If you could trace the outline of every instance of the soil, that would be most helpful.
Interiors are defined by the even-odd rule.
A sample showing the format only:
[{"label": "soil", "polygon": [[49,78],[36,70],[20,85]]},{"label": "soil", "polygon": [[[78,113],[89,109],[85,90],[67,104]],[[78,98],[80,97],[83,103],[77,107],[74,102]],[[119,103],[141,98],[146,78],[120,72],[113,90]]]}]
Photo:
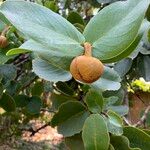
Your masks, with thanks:
[{"label": "soil", "polygon": [[[23,132],[22,137],[18,138],[13,136],[2,143],[0,143],[0,150],[67,150],[67,149],[63,141],[63,136],[59,134],[58,134],[56,129],[49,126],[48,126],[41,130],[33,136],[29,136],[31,135],[31,132],[27,131]],[[32,128],[35,130],[41,127],[45,123],[43,123],[38,120],[34,121],[32,121]]]}]

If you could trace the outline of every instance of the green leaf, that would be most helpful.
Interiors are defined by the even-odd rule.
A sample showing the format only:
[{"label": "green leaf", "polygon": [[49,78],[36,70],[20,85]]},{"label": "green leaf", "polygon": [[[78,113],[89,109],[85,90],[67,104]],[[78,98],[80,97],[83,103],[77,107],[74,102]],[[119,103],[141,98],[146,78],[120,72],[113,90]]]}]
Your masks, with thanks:
[{"label": "green leaf", "polygon": [[121,85],[120,84],[121,79],[120,78],[116,71],[115,71],[112,69],[108,67],[105,67],[104,73],[103,74],[100,78],[100,79],[95,82],[91,84],[91,88],[92,87],[96,89],[104,91],[109,90],[114,90],[112,91],[117,90],[119,89]]},{"label": "green leaf", "polygon": [[127,56],[131,57],[129,55],[135,50],[137,49],[140,42],[145,32],[149,27],[150,26],[150,22],[149,22],[146,20],[144,20],[141,26],[141,28],[140,28],[137,36],[130,46],[121,53],[111,59],[104,60],[103,62],[105,63],[109,63],[116,62],[122,60],[122,59],[127,57]]},{"label": "green leaf", "polygon": [[45,1],[44,6],[52,10],[52,11],[57,12],[59,9],[59,7],[58,7],[56,2],[52,1]]},{"label": "green leaf", "polygon": [[42,106],[42,102],[40,98],[36,96],[34,96],[30,98],[30,102],[26,105],[26,109],[29,114],[32,115],[39,114],[40,112],[40,110]]},{"label": "green leaf", "polygon": [[126,115],[127,114],[128,114],[129,109],[125,104],[124,106],[122,105],[118,106],[111,106],[107,107],[107,110],[111,110],[122,116]]},{"label": "green leaf", "polygon": [[15,66],[10,64],[3,64],[5,65],[0,65],[0,74],[3,78],[5,82],[9,80],[11,80],[15,79],[16,75],[17,75],[17,71]]},{"label": "green leaf", "polygon": [[120,76],[121,77],[123,77],[127,74],[130,69],[132,65],[132,59],[128,58],[127,58],[125,59],[124,59],[119,62],[115,64],[114,68],[115,72],[116,70]]},{"label": "green leaf", "polygon": [[111,139],[111,144],[112,144],[115,150],[142,150],[138,148],[130,148],[129,143],[129,141],[127,137],[123,136],[111,136],[110,141]]},{"label": "green leaf", "polygon": [[[59,15],[46,8],[36,4],[23,1],[7,1],[1,5],[1,12],[5,15],[16,28],[23,33],[29,38],[27,39],[32,39],[38,43],[42,44],[48,48],[47,50],[57,51],[64,52],[65,56],[70,55],[70,53],[80,54],[83,52],[83,48],[80,44],[84,42],[85,41],[83,35],[71,24],[62,17]],[[43,16],[44,13],[44,18]]]},{"label": "green leaf", "polygon": [[144,78],[145,80],[149,81],[150,79],[150,71],[149,67],[150,61],[150,56],[146,55],[147,56],[142,56],[138,57],[137,62],[138,69],[137,67],[139,75],[139,76]]},{"label": "green leaf", "polygon": [[52,82],[65,81],[70,80],[71,78],[71,74],[68,72],[53,65],[48,62],[43,60],[39,58],[38,58],[34,60],[33,61],[33,70],[39,77]]},{"label": "green leaf", "polygon": [[108,150],[115,150],[113,146],[112,147],[111,143]]},{"label": "green leaf", "polygon": [[149,28],[147,35],[148,40],[150,43],[150,30]]},{"label": "green leaf", "polygon": [[4,84],[0,83],[0,99],[3,93],[3,85]]},{"label": "green leaf", "polygon": [[84,144],[86,150],[97,150],[95,149],[100,150],[108,150],[109,146],[109,135],[108,133],[106,124],[103,118],[103,117],[98,114],[93,114],[89,116],[85,122],[84,126],[83,127],[82,137]]},{"label": "green leaf", "polygon": [[4,28],[5,28],[6,24],[3,22],[2,21],[0,18],[0,31],[1,33]]},{"label": "green leaf", "polygon": [[83,33],[85,26],[81,24],[77,23],[75,23],[74,26],[82,33]]},{"label": "green leaf", "polygon": [[15,111],[16,107],[15,103],[12,97],[5,93],[3,93],[2,97],[0,99],[0,107],[2,107],[5,111],[10,112]]},{"label": "green leaf", "polygon": [[70,87],[66,84],[68,83],[62,82],[60,82],[60,81],[56,83],[56,87],[58,91],[69,96],[73,96],[74,94],[74,90]]},{"label": "green leaf", "polygon": [[75,136],[65,138],[65,143],[70,150],[85,150],[84,147],[81,135],[79,134],[78,134],[74,135]]},{"label": "green leaf", "polygon": [[59,133],[63,134],[64,137],[72,136],[73,135],[81,132],[85,119],[89,116],[89,112],[87,112],[85,106],[81,103],[77,101],[69,101],[63,104],[59,107],[59,111],[54,115],[51,121],[53,127],[56,126],[58,126],[58,128],[57,128]]},{"label": "green leaf", "polygon": [[4,23],[8,25],[10,24],[10,23],[2,13],[0,11],[0,20]]},{"label": "green leaf", "polygon": [[118,1],[125,1],[123,0],[97,0],[97,2],[105,4],[106,3],[112,3]]},{"label": "green leaf", "polygon": [[[49,29],[63,35],[71,38],[80,43],[81,41],[81,44],[84,40],[83,36],[81,34],[72,24],[67,21],[62,17],[56,13],[42,6],[33,3],[22,1],[15,0],[11,1],[7,1],[1,5],[1,12],[10,20],[12,24],[18,28],[19,30],[23,32],[23,33],[27,31],[28,32],[27,34],[32,34],[32,32],[30,33],[29,32],[36,28],[36,26],[42,27],[46,30],[47,29]],[[40,32],[38,29],[36,32]],[[13,16],[11,15],[12,13],[13,15]],[[26,29],[24,28],[25,26],[26,28]],[[46,36],[48,34],[47,32]],[[44,18],[43,16],[44,13]],[[32,30],[31,28],[32,26]]]},{"label": "green leaf", "polygon": [[121,117],[119,115],[112,111],[108,111],[107,116],[108,114],[108,118],[106,118],[108,131],[114,135],[122,135],[123,133],[123,123]]},{"label": "green leaf", "polygon": [[8,94],[13,96],[14,95],[21,89],[22,85],[20,82],[13,80],[12,81],[8,81],[5,85],[6,90]]},{"label": "green leaf", "polygon": [[146,13],[147,20],[150,21],[150,4],[149,6]]},{"label": "green leaf", "polygon": [[118,101],[118,97],[114,96],[110,96],[112,97],[104,98],[104,102],[103,109],[106,109],[110,106],[114,104]]},{"label": "green leaf", "polygon": [[101,91],[91,90],[86,94],[86,95],[84,99],[84,101],[85,101],[87,105],[89,110],[93,113],[101,113],[103,105],[103,98],[101,93],[99,92]]},{"label": "green leaf", "polygon": [[28,96],[24,95],[16,95],[15,97],[14,95],[14,100],[17,108],[18,107],[26,107],[26,105],[30,102],[30,98]]},{"label": "green leaf", "polygon": [[34,85],[32,89],[32,95],[41,96],[41,94],[42,94],[44,90],[44,86],[42,82],[37,81]]},{"label": "green leaf", "polygon": [[144,132],[150,136],[150,130],[148,129],[143,129]]},{"label": "green leaf", "polygon": [[19,54],[30,52],[32,51],[22,49],[20,48],[15,48],[10,50],[5,54],[8,56]]},{"label": "green leaf", "polygon": [[80,15],[80,14],[76,12],[72,12],[68,15],[67,20],[73,24],[80,23],[78,24],[84,25],[85,24],[83,19]]},{"label": "green leaf", "polygon": [[64,103],[68,101],[76,101],[76,99],[75,98],[60,94],[52,93],[50,98],[52,102],[52,107],[54,110],[58,110],[59,106]]},{"label": "green leaf", "polygon": [[148,0],[127,0],[129,1],[121,2],[117,2],[110,5],[101,10],[95,17],[93,17],[86,27],[84,31],[84,35],[86,39],[86,41],[93,43],[93,55],[103,61],[115,57],[120,54],[128,48],[133,42],[138,33],[138,31],[141,25],[145,15],[145,13],[150,1]]},{"label": "green leaf", "polygon": [[[38,43],[33,40],[30,40],[26,42],[18,49],[12,49],[10,52],[11,53],[22,52],[24,51],[25,53],[28,49],[29,52],[29,50],[37,53],[41,59],[45,60],[57,67],[62,68],[66,70],[69,70],[70,66],[70,64],[72,60],[78,53],[77,53],[78,51],[82,52],[83,47],[82,49],[78,47],[73,48],[73,46],[70,50],[72,51],[70,53],[67,49],[67,55],[65,51],[66,50],[61,49],[61,51],[54,51],[49,49],[46,45],[42,45]],[[9,54],[9,52],[7,53]]]},{"label": "green leaf", "polygon": [[149,150],[150,144],[150,136],[141,130],[133,127],[125,127],[124,130],[124,135],[128,138],[130,142],[130,146],[134,148],[138,147],[139,148],[142,150]]},{"label": "green leaf", "polygon": [[[115,98],[114,98],[112,97],[116,97],[118,98],[118,102],[117,100],[115,104],[115,102],[112,104],[119,105],[121,105],[123,101],[125,93],[124,92],[123,88],[118,89],[120,90],[114,91],[107,91],[103,92],[103,96],[106,98],[108,98],[106,101],[109,100],[109,97],[110,97],[110,101],[108,102],[111,102],[111,96],[112,98],[112,100],[113,102],[113,98],[114,100],[115,101]],[[112,103],[109,105],[110,106]]]}]

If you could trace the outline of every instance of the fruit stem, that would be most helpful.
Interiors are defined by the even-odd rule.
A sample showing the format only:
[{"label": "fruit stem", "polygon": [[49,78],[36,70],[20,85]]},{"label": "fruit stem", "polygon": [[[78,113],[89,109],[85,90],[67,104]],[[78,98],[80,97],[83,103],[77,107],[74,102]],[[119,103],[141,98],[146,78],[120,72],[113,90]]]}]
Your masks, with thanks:
[{"label": "fruit stem", "polygon": [[86,42],[84,44],[84,55],[90,57],[92,56],[92,47],[90,43]]}]

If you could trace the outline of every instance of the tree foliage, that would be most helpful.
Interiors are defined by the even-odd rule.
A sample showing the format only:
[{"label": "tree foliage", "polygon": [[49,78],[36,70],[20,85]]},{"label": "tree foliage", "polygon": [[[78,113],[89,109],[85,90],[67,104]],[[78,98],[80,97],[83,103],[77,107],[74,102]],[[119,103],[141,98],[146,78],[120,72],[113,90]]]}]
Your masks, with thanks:
[{"label": "tree foliage", "polygon": [[[47,122],[53,127],[57,127],[59,133],[63,134],[67,146],[72,150],[83,149],[89,150],[93,149],[106,150],[124,150],[148,150],[150,141],[149,130],[145,131],[143,128],[150,129],[150,124],[145,120],[138,123],[133,123],[127,118],[130,110],[130,103],[127,89],[132,88],[131,81],[142,77],[149,82],[150,72],[149,66],[150,58],[150,25],[149,0],[129,0],[125,1],[109,0],[80,1],[68,0],[63,1],[59,0],[37,0],[31,2],[12,0],[7,0],[0,5],[0,31],[7,39],[9,44],[4,48],[0,48],[0,118],[11,115],[12,121],[14,117],[16,127],[14,132],[20,131],[21,124],[26,125],[31,119],[40,117],[43,111],[47,111],[53,113],[53,118]],[[74,57],[82,55],[84,51],[83,43],[88,42],[92,44],[92,55],[102,61],[105,66],[103,75],[95,82],[91,84],[81,83],[72,78],[69,70],[70,64]],[[142,115],[147,119],[148,113],[145,111]],[[136,127],[140,124],[140,130]],[[133,92],[137,92],[133,87]],[[147,104],[149,107],[149,100]]]}]

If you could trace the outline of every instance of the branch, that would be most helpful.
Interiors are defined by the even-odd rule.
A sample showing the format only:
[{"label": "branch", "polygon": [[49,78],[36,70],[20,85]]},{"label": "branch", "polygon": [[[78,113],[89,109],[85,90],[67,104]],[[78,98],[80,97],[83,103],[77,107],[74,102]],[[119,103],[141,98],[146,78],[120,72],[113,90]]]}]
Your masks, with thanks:
[{"label": "branch", "polygon": [[145,120],[146,121],[148,113],[150,110],[150,105],[148,105],[147,108],[146,108],[144,113],[140,120],[134,125],[136,127],[141,125],[144,124]]},{"label": "branch", "polygon": [[26,131],[31,132],[30,137],[32,137],[33,136],[41,130],[45,128],[50,125],[50,122],[49,122],[45,124],[39,128],[35,130],[31,127],[32,128],[26,129],[21,129],[22,131]]},{"label": "branch", "polygon": [[35,135],[36,133],[50,125],[50,122],[47,123],[36,130],[33,130],[30,136],[30,137]]}]

